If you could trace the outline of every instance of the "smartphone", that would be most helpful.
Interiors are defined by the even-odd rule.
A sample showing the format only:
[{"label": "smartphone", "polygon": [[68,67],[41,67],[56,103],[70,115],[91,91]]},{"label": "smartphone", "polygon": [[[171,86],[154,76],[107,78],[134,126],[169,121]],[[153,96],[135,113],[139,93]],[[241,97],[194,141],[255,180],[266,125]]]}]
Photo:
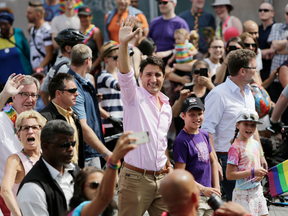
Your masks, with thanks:
[{"label": "smartphone", "polygon": [[237,50],[238,48],[234,45],[229,45],[229,52],[234,51],[232,50]]},{"label": "smartphone", "polygon": [[130,144],[134,144],[138,145],[143,144],[150,142],[150,138],[149,133],[148,131],[144,131],[140,132],[136,132],[132,134],[127,135],[130,137],[136,138],[138,139],[134,142],[130,142]]},{"label": "smartphone", "polygon": [[208,69],[206,68],[200,68],[200,76],[203,76],[208,77]]}]

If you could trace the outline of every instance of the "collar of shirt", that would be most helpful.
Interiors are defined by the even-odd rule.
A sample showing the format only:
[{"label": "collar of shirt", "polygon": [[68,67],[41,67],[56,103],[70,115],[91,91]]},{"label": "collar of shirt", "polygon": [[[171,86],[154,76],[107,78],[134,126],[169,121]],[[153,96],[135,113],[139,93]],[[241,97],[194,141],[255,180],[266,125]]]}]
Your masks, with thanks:
[{"label": "collar of shirt", "polygon": [[75,79],[77,79],[80,83],[82,85],[88,85],[88,82],[82,77],[74,71],[72,69],[68,69],[70,70],[66,73],[69,73],[75,77]]},{"label": "collar of shirt", "polygon": [[[53,167],[48,163],[46,162],[44,158],[42,158],[42,159],[49,171],[53,179],[56,180],[56,178],[59,174],[60,175],[62,176],[60,172]],[[63,176],[64,174],[64,173],[70,171],[68,170],[72,170],[76,167],[71,163],[69,164],[64,166],[64,171]]]},{"label": "collar of shirt", "polygon": [[71,116],[72,116],[73,112],[73,111],[70,106],[68,109],[69,110],[66,110],[61,107],[54,102],[52,100],[52,104],[53,103],[60,114],[66,117]]},{"label": "collar of shirt", "polygon": [[[238,88],[240,92],[240,87],[233,82],[230,78],[230,77],[231,76],[227,77],[226,82],[228,86],[231,90],[233,92],[235,92]],[[250,90],[250,89],[249,85],[246,85],[243,90],[244,90],[245,93],[248,93],[246,92]]]},{"label": "collar of shirt", "polygon": [[285,29],[283,30],[288,29],[288,27],[287,23],[282,23],[282,28]]},{"label": "collar of shirt", "polygon": [[[161,92],[159,90],[158,97],[159,99],[162,103],[169,104],[169,98]],[[152,102],[156,105],[157,105],[156,101],[156,97],[148,92],[145,88],[141,87],[142,88],[144,93],[145,93],[147,97],[149,97]]]}]

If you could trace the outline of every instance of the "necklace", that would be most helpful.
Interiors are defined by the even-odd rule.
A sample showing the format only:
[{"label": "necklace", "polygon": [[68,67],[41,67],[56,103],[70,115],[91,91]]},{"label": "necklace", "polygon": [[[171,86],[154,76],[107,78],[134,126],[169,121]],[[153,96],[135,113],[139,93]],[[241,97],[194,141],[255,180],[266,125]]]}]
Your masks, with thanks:
[{"label": "necklace", "polygon": [[13,109],[12,105],[13,104],[12,102],[8,104],[3,109],[4,112],[12,122],[14,127],[14,132],[16,135],[16,131],[15,124],[17,118],[17,114],[15,110]]},{"label": "necklace", "polygon": [[33,167],[34,163],[32,160],[31,160],[29,155],[25,152],[24,151],[24,147],[21,151],[26,157],[28,160],[32,165]]},{"label": "necklace", "polygon": [[[208,164],[210,161],[210,157],[209,157],[207,162],[203,157],[202,153],[201,152],[197,146],[193,138],[186,128],[185,129],[185,125],[184,128],[185,132],[187,132],[191,138],[192,141],[195,146],[200,154],[201,157],[204,162]],[[203,138],[207,146],[208,151],[209,153],[209,149],[208,144],[204,136],[200,130],[199,131]]]}]

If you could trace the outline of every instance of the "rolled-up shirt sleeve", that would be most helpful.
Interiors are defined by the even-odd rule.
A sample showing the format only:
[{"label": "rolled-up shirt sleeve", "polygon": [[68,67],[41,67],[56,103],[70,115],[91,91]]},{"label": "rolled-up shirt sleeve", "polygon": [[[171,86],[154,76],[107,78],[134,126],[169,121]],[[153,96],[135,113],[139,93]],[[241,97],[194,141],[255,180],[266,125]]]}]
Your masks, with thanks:
[{"label": "rolled-up shirt sleeve", "polygon": [[131,67],[131,71],[129,73],[125,74],[122,74],[119,70],[117,75],[118,77],[118,82],[120,86],[121,90],[121,97],[122,101],[125,106],[130,106],[134,104],[136,102],[137,98],[137,85],[136,80],[134,76],[134,71]]},{"label": "rolled-up shirt sleeve", "polygon": [[216,130],[215,130],[221,119],[225,108],[224,104],[220,95],[221,94],[212,91],[206,96],[205,100],[205,104],[204,119],[201,129],[202,129],[209,133],[213,135],[214,134]]}]

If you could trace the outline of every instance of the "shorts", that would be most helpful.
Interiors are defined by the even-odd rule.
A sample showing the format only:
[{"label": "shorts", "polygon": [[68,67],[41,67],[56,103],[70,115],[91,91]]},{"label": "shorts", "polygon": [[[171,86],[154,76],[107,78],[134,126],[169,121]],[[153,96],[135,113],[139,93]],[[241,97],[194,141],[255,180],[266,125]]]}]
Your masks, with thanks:
[{"label": "shorts", "polygon": [[199,206],[197,210],[197,216],[210,216],[212,215],[214,211],[212,209],[208,204],[208,199],[209,201],[210,197],[207,197],[203,195],[201,195],[200,198],[199,202]]},{"label": "shorts", "polygon": [[251,215],[256,216],[264,215],[268,215],[268,210],[267,206],[266,201],[263,194],[263,189],[261,185],[258,186],[253,188],[252,188],[244,190],[240,190],[235,188],[233,191],[232,197],[232,201],[237,203],[243,206],[246,210],[250,212]]}]

